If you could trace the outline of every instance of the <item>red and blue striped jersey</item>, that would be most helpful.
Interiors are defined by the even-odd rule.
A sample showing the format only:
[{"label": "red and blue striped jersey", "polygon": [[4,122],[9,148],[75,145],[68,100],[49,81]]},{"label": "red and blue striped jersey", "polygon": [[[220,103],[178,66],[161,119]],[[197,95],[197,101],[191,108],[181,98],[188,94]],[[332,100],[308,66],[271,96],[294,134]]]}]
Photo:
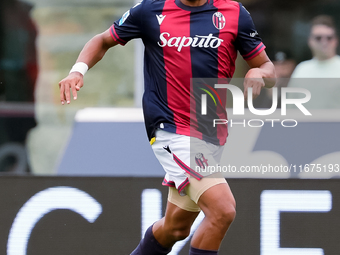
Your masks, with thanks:
[{"label": "red and blue striped jersey", "polygon": [[[135,38],[141,38],[145,46],[144,63],[144,79],[145,89],[143,97],[143,108],[146,128],[149,139],[153,138],[157,128],[184,135],[194,136],[216,144],[225,144],[227,135],[227,126],[218,129],[211,133],[203,131],[197,124],[197,118],[194,122],[189,109],[193,106],[191,97],[192,83],[192,78],[231,78],[234,74],[237,51],[247,60],[257,56],[265,47],[257,33],[251,17],[247,10],[238,2],[227,0],[208,0],[204,5],[197,7],[192,7],[185,5],[179,0],[144,0],[136,5],[124,14],[121,19],[115,22],[110,29],[113,39],[122,45]],[[217,96],[220,110],[216,108],[217,116],[226,116],[226,95],[208,85],[212,92],[222,93]]]}]

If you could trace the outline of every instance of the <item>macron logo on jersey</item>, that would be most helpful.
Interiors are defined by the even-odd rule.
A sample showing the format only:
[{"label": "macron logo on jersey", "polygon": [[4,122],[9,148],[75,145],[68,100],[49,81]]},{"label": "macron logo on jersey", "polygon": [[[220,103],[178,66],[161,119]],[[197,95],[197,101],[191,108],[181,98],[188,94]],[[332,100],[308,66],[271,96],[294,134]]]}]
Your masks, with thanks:
[{"label": "macron logo on jersey", "polygon": [[161,25],[166,16],[165,14],[164,17],[161,13],[160,15],[156,15],[159,25]]},{"label": "macron logo on jersey", "polygon": [[216,37],[211,33],[207,36],[202,36],[196,35],[194,38],[190,37],[182,36],[184,37],[171,37],[170,33],[166,32],[163,32],[160,36],[160,41],[162,41],[157,44],[161,47],[166,47],[164,46],[172,47],[176,47],[178,52],[181,52],[182,48],[184,47],[188,47],[211,48],[218,48],[224,40],[217,37]]}]

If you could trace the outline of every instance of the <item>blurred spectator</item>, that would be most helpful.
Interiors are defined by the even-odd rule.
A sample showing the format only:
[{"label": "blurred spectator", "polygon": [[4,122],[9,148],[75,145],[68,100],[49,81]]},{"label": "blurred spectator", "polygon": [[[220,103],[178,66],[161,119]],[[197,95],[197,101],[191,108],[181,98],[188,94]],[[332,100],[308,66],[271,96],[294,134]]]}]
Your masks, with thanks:
[{"label": "blurred spectator", "polygon": [[287,54],[284,52],[280,51],[275,54],[275,58],[274,63],[277,77],[280,78],[290,78],[296,66],[296,61],[290,58],[287,58]]},{"label": "blurred spectator", "polygon": [[[340,79],[334,79],[336,78],[340,78],[340,56],[336,54],[338,43],[338,38],[335,25],[332,17],[325,15],[321,15],[314,18],[311,25],[310,35],[308,41],[308,45],[313,55],[313,59],[302,62],[297,66],[292,75],[292,79],[287,86],[294,87],[305,88],[311,92],[312,99],[304,106],[311,109],[323,109],[340,108]],[[323,78],[321,79],[295,79],[297,78]],[[332,79],[324,79],[326,78],[334,78]]]},{"label": "blurred spectator", "polygon": [[[38,72],[37,67],[37,63],[35,42],[37,34],[37,30],[30,16],[32,5],[14,0],[1,0],[0,5],[0,106],[0,171],[7,171],[15,169],[20,165],[25,171],[29,171],[25,147],[26,138],[28,131],[36,125],[33,103],[34,103],[34,90]],[[23,167],[23,159],[25,161]]]},{"label": "blurred spectator", "polygon": [[[296,66],[296,62],[285,53],[285,52],[280,51],[275,54],[275,59],[273,62],[275,69],[277,77],[277,81],[275,87],[279,88],[278,89],[278,108],[282,107],[281,106],[281,88],[283,87],[287,87],[288,85],[289,80]],[[272,93],[271,91],[267,93]]]}]

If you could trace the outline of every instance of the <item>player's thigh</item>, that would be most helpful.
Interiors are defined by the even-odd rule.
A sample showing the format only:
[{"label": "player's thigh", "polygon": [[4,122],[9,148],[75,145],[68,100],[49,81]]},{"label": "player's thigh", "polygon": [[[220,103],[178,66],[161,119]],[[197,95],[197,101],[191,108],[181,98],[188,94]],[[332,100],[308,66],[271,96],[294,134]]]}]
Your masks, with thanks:
[{"label": "player's thigh", "polygon": [[175,188],[169,188],[169,198],[165,214],[165,221],[172,224],[180,224],[178,225],[189,223],[187,224],[191,226],[192,222],[193,223],[200,211],[200,208],[187,196],[180,196]]},{"label": "player's thigh", "polygon": [[219,184],[227,183],[226,180],[221,173],[215,173],[198,180],[195,178],[191,177],[189,178],[190,184],[186,187],[185,188],[186,193],[195,204],[198,208],[200,208],[198,204],[198,202],[203,193],[204,193],[210,188]]},{"label": "player's thigh", "polygon": [[227,182],[223,183],[220,183],[212,186],[203,192],[199,199],[197,203],[199,207],[200,207],[207,217],[214,217],[218,218],[222,215],[230,215],[231,219],[235,216],[236,206],[236,202],[231,190]]},{"label": "player's thigh", "polygon": [[183,229],[190,228],[200,211],[200,208],[187,196],[180,196],[175,188],[169,188],[169,196],[165,216],[164,220],[164,224],[171,228],[178,229]]},{"label": "player's thigh", "polygon": [[[169,202],[186,211],[193,212],[200,212],[201,210],[200,208],[195,201],[193,201],[191,197],[188,195],[180,195],[177,189],[173,187],[169,187],[168,200]],[[187,187],[190,187],[190,183],[186,188],[185,190],[187,190]]]}]

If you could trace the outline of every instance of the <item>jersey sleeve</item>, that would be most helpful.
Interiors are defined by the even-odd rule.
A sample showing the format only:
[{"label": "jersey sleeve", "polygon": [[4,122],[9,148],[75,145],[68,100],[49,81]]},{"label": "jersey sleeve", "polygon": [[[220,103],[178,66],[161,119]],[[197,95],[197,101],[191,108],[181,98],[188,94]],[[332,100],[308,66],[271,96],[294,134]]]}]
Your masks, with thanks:
[{"label": "jersey sleeve", "polygon": [[110,28],[110,32],[113,39],[117,42],[122,45],[124,45],[129,41],[132,39],[141,37],[141,18],[142,12],[143,2],[140,2],[130,9],[131,10],[126,11],[120,19],[114,22],[114,23]]},{"label": "jersey sleeve", "polygon": [[238,50],[245,60],[249,60],[255,57],[265,49],[265,45],[263,44],[262,40],[259,36],[252,19],[249,12],[245,8],[241,3],[239,3],[240,7],[239,20],[238,29],[238,33],[236,38],[235,45]]}]

